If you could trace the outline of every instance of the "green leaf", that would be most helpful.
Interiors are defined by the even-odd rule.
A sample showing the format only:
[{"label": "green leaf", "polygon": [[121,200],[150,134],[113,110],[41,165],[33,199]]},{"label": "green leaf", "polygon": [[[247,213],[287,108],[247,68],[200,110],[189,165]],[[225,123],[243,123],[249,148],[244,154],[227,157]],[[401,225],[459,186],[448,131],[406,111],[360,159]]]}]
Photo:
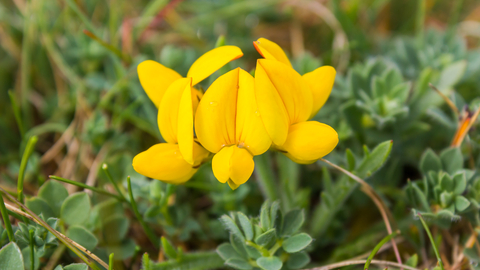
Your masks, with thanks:
[{"label": "green leaf", "polygon": [[129,225],[129,219],[124,216],[116,215],[118,216],[113,216],[107,219],[104,223],[102,227],[103,234],[103,238],[106,243],[116,243],[122,241],[125,237],[128,231]]},{"label": "green leaf", "polygon": [[448,173],[443,173],[440,180],[440,183],[442,190],[452,192],[454,188],[454,184],[453,180]]},{"label": "green leaf", "polygon": [[38,197],[44,199],[49,205],[53,211],[56,217],[60,216],[61,207],[64,201],[68,196],[68,192],[66,188],[59,182],[50,180],[43,184],[39,190]]},{"label": "green leaf", "polygon": [[405,263],[406,265],[416,268],[418,264],[418,255],[416,254],[412,255]]},{"label": "green leaf", "polygon": [[54,270],[64,270],[64,268],[60,265],[59,265],[55,267]]},{"label": "green leaf", "polygon": [[[161,242],[163,250],[168,259],[177,259],[178,254],[177,253],[176,249],[174,247],[166,238],[162,236],[161,238]],[[232,248],[233,250],[233,247]]]},{"label": "green leaf", "polygon": [[261,226],[263,230],[267,231],[267,230],[271,229],[270,224],[271,224],[270,217],[270,210],[269,212],[270,206],[270,201],[268,200],[266,200],[263,204],[260,211],[260,226]]},{"label": "green leaf", "polygon": [[216,250],[219,255],[222,259],[226,261],[226,260],[234,258],[242,259],[242,258],[235,250],[231,244],[227,243],[224,243],[219,246],[218,246]]},{"label": "green leaf", "polygon": [[465,191],[467,183],[466,176],[465,172],[458,172],[460,173],[456,173],[453,177],[454,187],[454,191],[453,189],[454,194],[459,195],[463,193]]},{"label": "green leaf", "polygon": [[24,270],[24,262],[21,250],[19,248],[16,243],[12,242],[5,246],[1,249],[0,250],[0,269],[17,270]]},{"label": "green leaf", "polygon": [[243,242],[245,238],[241,231],[237,225],[232,218],[227,215],[223,215],[220,219],[224,225],[230,232],[231,234],[235,235],[241,239]]},{"label": "green leaf", "polygon": [[255,243],[257,243],[259,245],[264,246],[268,246],[272,244],[276,239],[276,229],[271,229],[269,230],[257,237],[256,236]]},{"label": "green leaf", "polygon": [[346,154],[347,166],[348,164],[347,168],[349,171],[353,171],[355,169],[356,165],[356,159],[353,153],[350,149],[348,149],[346,150]]},{"label": "green leaf", "polygon": [[308,234],[304,233],[300,233],[300,234],[295,235],[283,241],[282,246],[285,251],[289,253],[293,253],[298,252],[302,250],[308,246],[312,241],[312,239]]},{"label": "green leaf", "polygon": [[440,154],[440,158],[442,161],[443,167],[447,173],[451,174],[452,175],[463,168],[463,157],[461,152],[459,148],[449,148],[445,150]]},{"label": "green leaf", "polygon": [[275,256],[271,256],[273,257],[261,257],[256,260],[257,263],[260,268],[264,270],[278,270],[282,268],[283,264],[281,260],[277,257]]},{"label": "green leaf", "polygon": [[249,270],[254,268],[246,261],[247,260],[236,258],[231,258],[233,259],[229,259],[224,263],[227,265],[233,268],[243,270]]},{"label": "green leaf", "polygon": [[286,261],[286,266],[290,269],[298,269],[302,268],[307,265],[310,261],[310,257],[304,252],[301,252],[297,253],[291,254],[287,262]]},{"label": "green leaf", "polygon": [[26,200],[26,206],[36,214],[38,215],[42,214],[45,219],[47,219],[51,217],[55,217],[55,215],[53,211],[49,205],[46,201],[42,199],[37,197],[34,197]]},{"label": "green leaf", "polygon": [[88,266],[86,264],[82,263],[73,263],[75,264],[71,264],[64,267],[64,270],[88,270]]},{"label": "green leaf", "polygon": [[305,219],[305,215],[303,209],[295,209],[290,211],[285,215],[284,220],[283,228],[282,232],[282,236],[288,236],[292,235],[300,229],[303,224]]},{"label": "green leaf", "polygon": [[240,226],[244,234],[246,239],[250,241],[251,240],[253,239],[254,235],[253,227],[251,222],[250,221],[247,216],[240,212],[237,212],[237,217],[240,224]]},{"label": "green leaf", "polygon": [[258,258],[262,256],[260,252],[254,247],[249,245],[246,245],[246,250],[249,257],[250,258],[254,259],[255,261]]},{"label": "green leaf", "polygon": [[371,175],[381,167],[387,159],[391,151],[392,147],[393,141],[389,140],[381,143],[374,148],[369,154],[369,155],[364,158],[359,166],[355,171],[355,172],[360,178],[364,178]]},{"label": "green leaf", "polygon": [[451,64],[442,70],[442,71],[439,77],[440,79],[438,83],[437,84],[438,90],[439,88],[445,94],[449,94],[444,90],[448,90],[451,89],[460,81],[464,74],[466,70],[467,65],[467,61],[463,60],[462,60]]},{"label": "green leaf", "polygon": [[459,211],[463,211],[469,207],[470,203],[470,201],[464,197],[460,195],[457,195],[455,198],[455,208]]},{"label": "green leaf", "polygon": [[230,242],[233,247],[238,254],[243,258],[248,258],[248,255],[246,250],[246,246],[244,241],[233,234],[231,234],[230,237]]},{"label": "green leaf", "polygon": [[96,246],[97,246],[98,242],[98,240],[94,234],[93,234],[84,227],[79,225],[74,225],[69,227],[66,233],[66,236],[78,243],[90,251],[93,251]]},{"label": "green leaf", "polygon": [[277,221],[278,214],[280,206],[280,205],[279,201],[274,201],[271,206],[270,211],[270,228],[274,228]]},{"label": "green leaf", "polygon": [[61,209],[61,216],[60,214],[61,219],[69,225],[83,224],[88,218],[90,213],[91,205],[89,196],[84,192],[74,194],[70,195],[63,203]]},{"label": "green leaf", "polygon": [[442,163],[440,159],[431,149],[427,149],[423,154],[420,161],[420,169],[425,176],[430,171],[438,171],[442,170]]},{"label": "green leaf", "polygon": [[440,202],[442,207],[445,208],[449,206],[453,201],[454,197],[452,193],[445,191],[440,194]]}]

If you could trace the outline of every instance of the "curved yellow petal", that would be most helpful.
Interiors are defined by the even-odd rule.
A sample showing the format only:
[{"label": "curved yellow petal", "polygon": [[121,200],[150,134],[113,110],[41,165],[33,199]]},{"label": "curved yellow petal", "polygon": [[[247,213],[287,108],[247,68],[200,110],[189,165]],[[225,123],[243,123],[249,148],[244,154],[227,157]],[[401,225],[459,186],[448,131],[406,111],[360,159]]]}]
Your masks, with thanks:
[{"label": "curved yellow petal", "polygon": [[152,146],[147,150],[136,155],[133,160],[133,166],[136,172],[151,178],[174,184],[180,184],[189,180],[195,173],[198,169],[194,168],[183,159],[177,144],[163,143]]},{"label": "curved yellow petal", "polygon": [[249,179],[253,172],[254,168],[254,164],[253,157],[246,149],[237,147],[236,145],[223,147],[213,158],[212,163],[212,168],[215,176],[220,182],[225,183],[228,181],[230,186],[234,189],[244,183]]},{"label": "curved yellow petal", "polygon": [[177,129],[178,127],[177,137],[180,151],[182,155],[187,162],[192,165],[194,164],[193,156],[194,138],[194,113],[193,102],[196,98],[196,90],[192,91],[191,78],[188,78],[190,82],[186,86],[182,93],[179,104],[178,115],[178,122]]},{"label": "curved yellow petal", "polygon": [[239,58],[243,56],[241,49],[235,46],[222,46],[211,50],[204,54],[193,63],[188,72],[187,77],[193,78],[193,82],[192,85],[195,85],[203,80],[225,65],[229,62]]},{"label": "curved yellow petal", "polygon": [[307,84],[297,72],[290,67],[275,60],[258,59],[255,75],[255,89],[257,104],[261,116],[266,129],[275,145],[282,145],[286,138],[288,131],[288,125],[304,121],[308,119],[311,113],[312,103],[312,94]]},{"label": "curved yellow petal", "polygon": [[236,143],[235,130],[236,107],[238,78],[238,68],[221,76],[216,80],[212,84],[205,93],[198,106],[195,118],[195,129],[197,137],[202,145],[208,150],[213,153],[217,153],[224,145],[231,145]]},{"label": "curved yellow petal", "polygon": [[158,109],[159,107],[163,96],[168,87],[176,80],[182,78],[177,72],[169,68],[168,68],[157,62],[152,60],[147,60],[140,63],[137,67],[137,71],[141,85],[148,96]]},{"label": "curved yellow petal", "polygon": [[253,44],[257,51],[266,59],[276,60],[281,62],[289,66],[291,66],[291,64],[288,58],[282,48],[277,44],[267,39],[263,38],[259,38],[258,40],[253,42]]},{"label": "curved yellow petal", "polygon": [[281,147],[281,150],[287,151],[294,159],[308,162],[311,161],[318,160],[332,151],[338,143],[338,134],[333,128],[325,124],[314,121],[308,121],[295,124],[290,127],[287,139]]},{"label": "curved yellow petal", "polygon": [[[187,88],[191,89],[191,78],[181,78],[172,83],[169,87],[165,93],[159,108],[158,113],[157,121],[160,132],[165,141],[169,143],[178,143],[178,124],[180,103],[182,95]],[[192,137],[193,140],[193,134]]]},{"label": "curved yellow petal", "polygon": [[313,100],[312,112],[311,113],[310,118],[314,117],[324,104],[327,100],[331,92],[334,82],[336,74],[336,70],[330,66],[322,66],[311,72],[307,73],[302,76],[309,86],[312,92]]},{"label": "curved yellow petal", "polygon": [[251,153],[254,155],[259,155],[267,151],[271,144],[271,140],[266,131],[261,118],[257,107],[254,88],[254,78],[247,72],[239,68],[238,79],[238,88],[236,110],[236,144],[247,149]]},{"label": "curved yellow petal", "polygon": [[218,181],[222,183],[226,183],[230,178],[230,163],[231,157],[236,146],[227,146],[222,148],[219,152],[215,154],[212,160],[212,168],[214,175],[217,179]]}]

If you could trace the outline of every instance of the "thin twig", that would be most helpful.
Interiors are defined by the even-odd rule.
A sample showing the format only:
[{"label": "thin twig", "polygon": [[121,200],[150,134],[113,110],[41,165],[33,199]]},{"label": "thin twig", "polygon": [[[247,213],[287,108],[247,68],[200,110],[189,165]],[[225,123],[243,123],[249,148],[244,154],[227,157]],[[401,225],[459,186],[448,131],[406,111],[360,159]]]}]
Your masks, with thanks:
[{"label": "thin twig", "polygon": [[[322,159],[320,160],[324,162],[342,172],[354,180],[361,184],[362,188],[361,189],[365,194],[371,198],[377,207],[380,212],[386,227],[388,233],[391,234],[393,233],[388,216],[392,217],[392,215],[384,204],[380,197],[371,186],[362,179],[348,171],[335,164],[334,164],[327,160]],[[402,263],[401,257],[394,239],[392,237],[391,241],[394,252],[397,260],[399,264],[403,264]]]},{"label": "thin twig", "polygon": [[[315,268],[305,269],[303,270],[328,270],[353,265],[365,264],[368,260],[353,260],[349,261],[345,261],[332,264]],[[372,264],[390,266],[407,269],[410,270],[418,270],[418,269],[407,265],[401,264],[395,262],[378,260],[373,260],[369,263]]]},{"label": "thin twig", "polygon": [[[17,200],[7,192],[0,187],[0,191],[12,201],[20,207],[28,213],[26,213],[19,209],[9,204],[5,204],[7,209],[15,213],[31,220],[40,225],[44,227],[58,238],[62,242],[67,246],[71,245],[74,246],[69,248],[86,262],[91,264],[91,261],[87,258],[81,253],[84,252],[90,257],[108,270],[108,265],[99,258],[84,247],[69,238],[63,234],[54,229],[50,226],[33,212],[24,205]],[[90,265],[90,267],[97,269],[96,265]],[[76,249],[80,249],[80,252]]]},{"label": "thin twig", "polygon": [[459,115],[459,111],[455,104],[444,94],[437,88],[433,85],[434,84],[429,83],[429,87],[439,94],[444,100],[452,110],[455,114],[457,116]]}]

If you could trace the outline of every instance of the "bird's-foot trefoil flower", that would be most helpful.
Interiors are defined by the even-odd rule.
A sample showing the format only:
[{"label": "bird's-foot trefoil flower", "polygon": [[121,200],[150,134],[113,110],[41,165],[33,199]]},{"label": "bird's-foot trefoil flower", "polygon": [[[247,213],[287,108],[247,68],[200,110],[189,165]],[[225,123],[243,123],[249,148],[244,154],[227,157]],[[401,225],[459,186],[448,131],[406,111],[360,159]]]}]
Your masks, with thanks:
[{"label": "bird's-foot trefoil flower", "polygon": [[[302,78],[307,84],[312,94],[312,110],[309,119],[313,118],[325,103],[330,95],[333,86],[336,73],[335,69],[330,66],[322,66],[309,73],[304,74]],[[253,42],[256,49],[265,59],[276,60],[283,63],[288,66],[293,67],[285,53],[279,45],[265,38],[261,38]]]},{"label": "bird's-foot trefoil flower", "polygon": [[[138,65],[137,70],[140,82],[147,95],[157,108],[159,107],[163,96],[170,85],[175,81],[182,78],[182,76],[172,69],[168,68],[157,62],[152,60],[146,60]],[[243,56],[242,50],[235,46],[221,46],[205,53],[193,63],[188,72],[186,78],[192,78],[192,85],[194,86],[228,63]]]},{"label": "bird's-foot trefoil flower", "polygon": [[178,73],[154,61],[148,60],[138,65],[138,72],[140,81],[146,93],[158,109],[158,116],[157,120],[160,132],[166,143],[157,144],[136,156],[133,161],[133,167],[139,173],[148,177],[175,184],[180,184],[190,179],[210,154],[194,137],[194,115],[203,93],[192,87],[229,62],[244,55],[239,48],[234,46],[221,46],[206,53],[194,62],[189,71],[186,78],[182,78]]},{"label": "bird's-foot trefoil flower", "polygon": [[302,76],[294,70],[282,49],[276,44],[265,39],[260,39],[254,43],[256,48],[266,58],[257,60],[255,75],[255,93],[259,111],[267,132],[272,140],[275,148],[297,163],[307,164],[312,163],[326,155],[334,149],[338,142],[338,134],[331,126],[315,121],[309,121],[325,103],[331,91],[336,71],[331,67],[325,66]]},{"label": "bird's-foot trefoil flower", "polygon": [[254,169],[253,157],[267,151],[272,143],[264,127],[255,101],[254,84],[254,78],[247,72],[238,68],[221,76],[209,87],[198,106],[195,119],[195,130],[200,143],[209,151],[215,154],[212,161],[212,167],[215,177],[222,183],[228,183],[231,188],[235,189],[249,179]]}]

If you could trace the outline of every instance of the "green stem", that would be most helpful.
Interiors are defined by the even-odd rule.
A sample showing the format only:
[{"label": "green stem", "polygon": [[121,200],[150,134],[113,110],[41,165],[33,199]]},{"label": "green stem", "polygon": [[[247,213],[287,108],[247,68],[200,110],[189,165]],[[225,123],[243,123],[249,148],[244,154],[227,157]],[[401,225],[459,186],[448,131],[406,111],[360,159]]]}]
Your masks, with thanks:
[{"label": "green stem", "polygon": [[271,157],[268,152],[264,154],[256,157],[255,161],[256,165],[255,171],[254,171],[262,192],[265,198],[271,200],[269,201],[274,201],[278,199],[278,194],[276,188],[275,178],[272,170],[271,161]]},{"label": "green stem", "polygon": [[115,194],[113,194],[105,190],[90,186],[83,183],[78,182],[60,177],[52,175],[50,175],[49,178],[52,179],[70,184],[78,186],[82,188],[91,190],[96,192],[102,194],[113,197],[122,202],[127,202],[126,199],[119,196]]},{"label": "green stem", "polygon": [[97,34],[96,29],[87,17],[80,9],[74,0],[65,0],[65,1],[67,4],[74,12],[80,19],[90,31],[96,34]]},{"label": "green stem", "polygon": [[8,93],[12,106],[13,112],[14,112],[14,116],[18,126],[19,130],[21,134],[22,138],[24,138],[25,132],[22,119],[21,117],[21,113],[20,108],[19,108],[15,98],[14,93],[10,90]]},{"label": "green stem", "polygon": [[131,57],[122,53],[122,52],[112,45],[104,41],[97,36],[93,33],[87,30],[84,30],[84,34],[96,41],[101,45],[111,52],[128,65],[130,65],[132,61]]},{"label": "green stem", "polygon": [[127,179],[129,198],[130,196],[130,204],[133,210],[136,217],[140,223],[151,243],[157,248],[159,247],[159,242],[153,231],[149,228],[143,219],[142,215],[139,212],[135,201],[134,198],[131,186],[131,179],[128,175]]},{"label": "green stem", "polygon": [[109,256],[109,265],[108,270],[113,270],[113,266],[114,260],[113,261],[114,255],[114,253],[111,253]]},{"label": "green stem", "polygon": [[31,155],[38,140],[38,136],[33,136],[29,138],[29,139],[24,152],[22,158],[19,171],[17,185],[17,196],[18,200],[22,203],[24,202],[23,187],[24,177],[29,158]]},{"label": "green stem", "polygon": [[372,251],[368,257],[366,262],[364,266],[364,270],[366,270],[368,269],[371,262],[378,251],[383,245],[389,241],[394,237],[400,233],[399,231],[396,231],[382,239],[375,247]]},{"label": "green stem", "polygon": [[438,265],[440,266],[441,270],[444,270],[444,268],[442,260],[439,252],[432,235],[428,227],[420,213],[416,213],[419,218],[430,240],[436,256],[438,261]]},{"label": "green stem", "polygon": [[108,166],[105,162],[102,166],[102,169],[105,173],[108,179],[112,184],[119,195],[119,196],[123,198],[123,201],[127,201],[125,197],[121,191],[118,185],[113,179],[109,171],[108,170]]},{"label": "green stem", "polygon": [[35,268],[34,250],[34,230],[32,229],[30,230],[29,231],[29,240],[30,254],[31,266],[31,270],[34,270]]},{"label": "green stem", "polygon": [[253,247],[257,249],[262,255],[262,256],[267,257],[271,256],[270,255],[270,252],[268,250],[261,246],[251,241],[246,241],[246,245],[252,246]]},{"label": "green stem", "polygon": [[278,240],[280,241],[277,241],[273,247],[268,251],[271,257],[272,256],[273,256],[278,249],[282,246],[282,240]]},{"label": "green stem", "polygon": [[3,197],[0,194],[0,211],[4,221],[5,227],[7,231],[8,237],[10,242],[14,242],[15,241],[12,227],[7,210],[4,203]]},{"label": "green stem", "polygon": [[416,32],[417,44],[420,47],[422,47],[424,43],[424,27],[426,8],[426,0],[417,0],[418,6],[417,5],[416,23],[415,27]]}]

